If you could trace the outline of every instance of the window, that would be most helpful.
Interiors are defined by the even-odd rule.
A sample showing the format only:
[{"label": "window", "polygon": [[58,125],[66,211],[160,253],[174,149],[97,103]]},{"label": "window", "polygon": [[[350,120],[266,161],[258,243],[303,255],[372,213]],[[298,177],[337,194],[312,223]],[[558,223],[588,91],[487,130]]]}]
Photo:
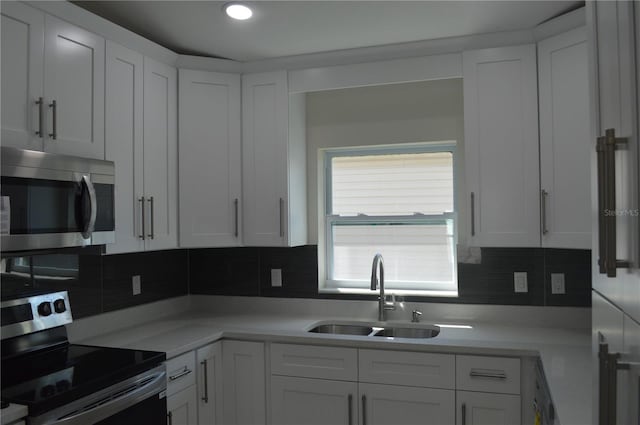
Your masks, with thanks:
[{"label": "window", "polygon": [[377,252],[383,255],[385,270],[385,288],[399,294],[457,296],[456,260],[455,255],[456,235],[455,182],[455,143],[402,146],[389,148],[366,148],[347,150],[329,150],[325,152],[325,217],[324,221],[325,255],[325,282],[321,290],[329,292],[369,292],[372,259]]}]

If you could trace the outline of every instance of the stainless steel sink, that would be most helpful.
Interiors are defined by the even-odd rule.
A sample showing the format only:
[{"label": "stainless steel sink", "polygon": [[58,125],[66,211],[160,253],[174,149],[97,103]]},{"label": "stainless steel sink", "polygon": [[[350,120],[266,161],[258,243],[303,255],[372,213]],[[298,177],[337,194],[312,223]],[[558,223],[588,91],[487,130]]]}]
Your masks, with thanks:
[{"label": "stainless steel sink", "polygon": [[359,335],[364,336],[369,335],[373,332],[373,328],[369,326],[363,325],[356,325],[334,324],[324,324],[312,328],[309,332],[319,333],[334,334]]},{"label": "stainless steel sink", "polygon": [[392,327],[384,328],[375,332],[372,336],[385,337],[412,338],[432,338],[436,336],[440,333],[440,327],[435,327],[420,328],[396,327]]}]

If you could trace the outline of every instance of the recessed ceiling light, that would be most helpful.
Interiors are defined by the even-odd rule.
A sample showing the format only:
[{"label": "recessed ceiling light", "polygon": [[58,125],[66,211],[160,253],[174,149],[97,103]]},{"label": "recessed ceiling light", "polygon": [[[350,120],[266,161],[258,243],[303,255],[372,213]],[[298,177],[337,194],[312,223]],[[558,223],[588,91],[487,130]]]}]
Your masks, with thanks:
[{"label": "recessed ceiling light", "polygon": [[228,16],[234,19],[239,20],[246,20],[252,17],[253,13],[249,7],[244,4],[240,3],[228,3],[223,6],[223,9]]}]

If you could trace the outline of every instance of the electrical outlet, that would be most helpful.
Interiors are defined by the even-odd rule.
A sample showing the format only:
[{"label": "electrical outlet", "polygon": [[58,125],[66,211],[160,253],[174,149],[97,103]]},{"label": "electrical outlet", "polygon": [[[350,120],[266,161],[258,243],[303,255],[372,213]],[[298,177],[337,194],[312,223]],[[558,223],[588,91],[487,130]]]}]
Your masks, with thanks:
[{"label": "electrical outlet", "polygon": [[528,292],[527,276],[527,272],[514,272],[514,289],[516,293],[524,293]]},{"label": "electrical outlet", "polygon": [[564,273],[552,273],[551,276],[551,282],[552,294],[565,294],[565,278]]},{"label": "electrical outlet", "polygon": [[136,275],[132,276],[132,291],[134,296],[137,295],[141,294],[141,276],[139,275]]},{"label": "electrical outlet", "polygon": [[282,270],[280,269],[271,269],[271,286],[274,287],[282,287]]}]

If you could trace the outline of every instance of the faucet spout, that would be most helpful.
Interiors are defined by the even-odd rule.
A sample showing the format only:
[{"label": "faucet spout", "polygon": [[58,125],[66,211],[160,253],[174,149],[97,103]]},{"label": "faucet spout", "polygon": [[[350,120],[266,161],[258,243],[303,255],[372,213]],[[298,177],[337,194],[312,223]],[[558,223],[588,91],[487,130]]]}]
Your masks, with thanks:
[{"label": "faucet spout", "polygon": [[386,311],[391,310],[395,310],[395,302],[386,302],[384,288],[384,264],[382,255],[378,253],[373,258],[371,278],[371,285],[370,287],[372,291],[379,290],[378,321],[386,321]]}]

